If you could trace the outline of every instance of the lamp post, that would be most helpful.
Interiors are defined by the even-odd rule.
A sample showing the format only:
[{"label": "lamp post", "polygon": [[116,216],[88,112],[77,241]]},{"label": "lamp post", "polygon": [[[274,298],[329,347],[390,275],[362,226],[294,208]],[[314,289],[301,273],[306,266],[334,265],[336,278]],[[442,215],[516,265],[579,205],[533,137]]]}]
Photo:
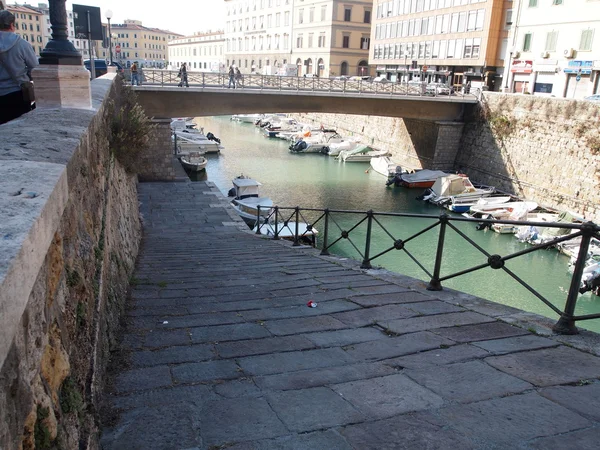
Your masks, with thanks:
[{"label": "lamp post", "polygon": [[40,55],[40,64],[82,65],[82,57],[80,52],[76,49],[68,38],[66,0],[49,0],[49,11],[52,34],[50,39]]},{"label": "lamp post", "polygon": [[113,62],[112,41],[111,26],[110,22],[113,15],[112,11],[110,9],[105,11],[105,17],[106,17],[108,24],[109,48],[110,62],[110,63],[112,66]]}]

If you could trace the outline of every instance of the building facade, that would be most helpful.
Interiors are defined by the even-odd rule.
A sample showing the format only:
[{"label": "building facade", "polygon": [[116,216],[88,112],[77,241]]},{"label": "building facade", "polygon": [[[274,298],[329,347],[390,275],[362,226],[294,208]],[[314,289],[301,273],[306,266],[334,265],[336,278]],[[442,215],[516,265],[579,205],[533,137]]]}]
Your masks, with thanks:
[{"label": "building facade", "polygon": [[294,3],[293,28],[293,61],[298,68],[298,75],[315,74],[321,77],[362,75],[366,76],[370,74],[368,59],[371,31],[372,1],[354,0],[350,1],[326,0],[305,0]]},{"label": "building facade", "polygon": [[223,30],[219,30],[212,32],[196,33],[192,36],[188,36],[173,40],[168,43],[168,60],[170,69],[178,69],[184,61],[187,63],[187,70],[195,71],[221,72],[225,71],[226,65],[224,48],[225,44],[225,39]]},{"label": "building facade", "polygon": [[506,53],[506,60],[510,69],[510,73],[506,80],[504,87],[507,92],[524,93],[536,95],[569,98],[582,98],[589,95],[600,93],[600,1],[594,0],[517,0],[513,14],[515,22],[509,38],[510,45]]},{"label": "building facade", "polygon": [[460,88],[469,83],[473,86],[493,90],[499,90],[504,72],[504,55],[507,44],[508,32],[512,24],[512,2],[503,0],[375,0],[375,15],[371,38],[370,63],[376,66],[377,75],[382,75],[393,81],[417,80],[431,82],[442,82]]},{"label": "building facade", "polygon": [[14,14],[15,18],[15,32],[25,40],[31,44],[38,57],[45,46],[46,41],[44,41],[45,31],[45,17],[42,11],[28,5],[18,5],[7,5],[7,10]]},{"label": "building facade", "polygon": [[225,41],[225,53],[226,65],[237,65],[243,73],[255,72],[269,74],[275,73],[291,61],[291,35],[293,6],[293,0],[225,0],[226,8]]},{"label": "building facade", "polygon": [[[141,21],[135,20],[125,20],[123,24],[111,24],[111,34],[113,53],[113,60],[117,61],[128,67],[134,62],[138,62],[141,67],[154,67],[161,68],[168,66],[168,42],[175,39],[183,37],[182,35],[172,32],[156,28],[151,28],[143,26]],[[106,57],[108,60],[108,49],[105,49]]]}]

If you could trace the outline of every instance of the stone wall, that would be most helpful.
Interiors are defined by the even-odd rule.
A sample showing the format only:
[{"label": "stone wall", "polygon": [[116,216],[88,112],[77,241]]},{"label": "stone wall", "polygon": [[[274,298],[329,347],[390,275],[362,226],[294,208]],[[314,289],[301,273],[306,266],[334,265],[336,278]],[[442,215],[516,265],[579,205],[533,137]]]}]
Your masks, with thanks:
[{"label": "stone wall", "polygon": [[582,101],[493,93],[486,93],[481,109],[467,118],[461,143],[461,150],[456,160],[456,169],[463,171],[480,183],[489,184],[552,208],[573,210],[600,224],[600,104]]},{"label": "stone wall", "polygon": [[94,110],[38,110],[0,127],[2,138],[0,157],[0,263],[0,447],[4,450],[43,448],[97,448],[97,393],[101,390],[103,376],[136,257],[141,236],[135,175],[128,174],[110,154],[108,138],[111,111],[105,100],[119,96],[123,85],[118,80],[100,79],[93,82]]},{"label": "stone wall", "polygon": [[153,119],[154,128],[150,142],[150,147],[141,157],[137,170],[140,181],[171,181],[176,179],[176,171],[174,166],[175,162],[173,154],[173,144],[171,138],[171,130],[170,125],[171,119]]}]

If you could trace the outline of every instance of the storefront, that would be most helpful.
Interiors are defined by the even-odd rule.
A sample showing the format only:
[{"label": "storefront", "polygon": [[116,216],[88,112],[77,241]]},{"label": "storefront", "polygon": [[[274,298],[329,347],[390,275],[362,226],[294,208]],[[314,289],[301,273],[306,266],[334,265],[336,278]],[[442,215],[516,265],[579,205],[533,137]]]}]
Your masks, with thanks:
[{"label": "storefront", "polygon": [[564,97],[571,99],[582,99],[591,94],[593,89],[591,75],[592,73],[593,61],[579,60],[571,60],[563,70],[567,77],[564,92]]},{"label": "storefront", "polygon": [[514,60],[511,65],[511,70],[512,81],[511,92],[518,93],[531,93],[531,75],[533,71],[533,61],[525,60]]},{"label": "storefront", "polygon": [[542,59],[543,60],[536,61],[534,65],[533,80],[532,78],[533,88],[532,93],[535,95],[547,96],[558,95],[552,91],[555,89],[560,89],[560,75],[557,75],[558,69],[558,60]]}]

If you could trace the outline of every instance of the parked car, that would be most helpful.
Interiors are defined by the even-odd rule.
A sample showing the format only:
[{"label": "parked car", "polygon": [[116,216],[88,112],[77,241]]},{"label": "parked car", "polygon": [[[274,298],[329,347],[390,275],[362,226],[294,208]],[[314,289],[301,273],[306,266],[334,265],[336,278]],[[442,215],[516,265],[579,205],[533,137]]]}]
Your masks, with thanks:
[{"label": "parked car", "polygon": [[[107,61],[102,59],[94,59],[95,73],[95,78],[100,77],[108,72]],[[117,73],[124,73],[124,68],[120,63],[116,62],[112,62],[112,63],[108,65],[117,67]],[[91,72],[91,64],[89,59],[84,60],[84,65],[87,70]]]},{"label": "parked car", "polygon": [[451,92],[450,88],[446,85],[442,83],[429,83],[426,87],[425,92],[426,94],[435,95],[449,95],[452,93]]},{"label": "parked car", "polygon": [[319,77],[318,74],[304,74],[303,77],[306,78],[317,78]]},{"label": "parked car", "polygon": [[584,100],[596,102],[600,102],[600,94],[596,94],[594,95],[588,96],[584,98]]},{"label": "parked car", "polygon": [[351,81],[372,81],[370,76],[353,76],[348,79]]},{"label": "parked car", "polygon": [[426,83],[422,81],[412,80],[407,83],[407,93],[412,94],[417,94],[421,95],[426,93]]},{"label": "parked car", "polygon": [[386,78],[388,77],[383,76],[379,76],[372,79],[373,82],[383,83],[387,83],[391,81]]}]

